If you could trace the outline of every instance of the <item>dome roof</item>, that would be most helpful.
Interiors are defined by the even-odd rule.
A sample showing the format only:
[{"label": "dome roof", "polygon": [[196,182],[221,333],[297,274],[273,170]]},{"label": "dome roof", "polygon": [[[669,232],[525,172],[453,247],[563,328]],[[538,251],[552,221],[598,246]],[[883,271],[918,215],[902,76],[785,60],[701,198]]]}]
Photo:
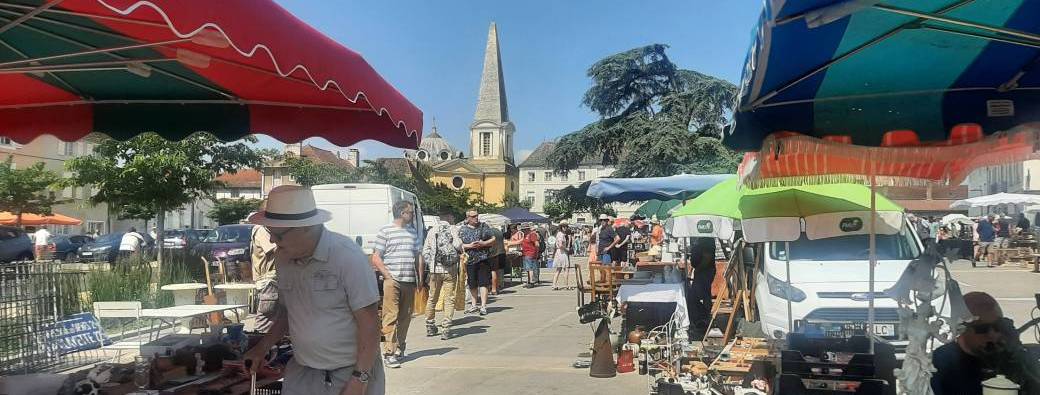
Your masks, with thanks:
[{"label": "dome roof", "polygon": [[406,152],[406,156],[420,160],[433,161],[440,161],[454,159],[459,157],[460,151],[455,148],[445,139],[438,134],[436,126],[433,126],[430,134],[423,138],[418,150]]}]

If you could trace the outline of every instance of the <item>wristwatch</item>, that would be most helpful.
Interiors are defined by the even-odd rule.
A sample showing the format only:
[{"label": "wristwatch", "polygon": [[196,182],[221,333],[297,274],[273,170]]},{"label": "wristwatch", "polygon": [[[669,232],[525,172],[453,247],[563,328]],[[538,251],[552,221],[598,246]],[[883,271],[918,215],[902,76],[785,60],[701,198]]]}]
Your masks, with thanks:
[{"label": "wristwatch", "polygon": [[371,377],[371,373],[367,371],[363,371],[355,370],[352,372],[352,376],[358,379],[359,382],[364,383],[368,383]]}]

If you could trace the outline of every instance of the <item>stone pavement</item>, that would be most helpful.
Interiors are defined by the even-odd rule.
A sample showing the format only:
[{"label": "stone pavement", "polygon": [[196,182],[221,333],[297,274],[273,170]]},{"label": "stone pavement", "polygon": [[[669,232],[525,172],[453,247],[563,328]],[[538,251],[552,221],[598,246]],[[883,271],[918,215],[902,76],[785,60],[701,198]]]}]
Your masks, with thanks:
[{"label": "stone pavement", "polygon": [[532,289],[525,289],[519,286],[512,287],[489,303],[487,316],[456,314],[455,337],[447,341],[426,337],[424,318],[414,317],[409,332],[406,358],[399,369],[388,369],[387,394],[467,395],[472,394],[646,394],[646,376],[629,373],[606,379],[590,378],[588,368],[576,369],[571,366],[580,353],[588,352],[593,330],[589,325],[578,324],[576,310],[576,291],[553,291],[550,286],[552,271],[543,269],[541,275],[543,285]]},{"label": "stone pavement", "polygon": [[[959,282],[962,292],[966,293],[976,291],[986,292],[992,295],[999,303],[1006,317],[1012,318],[1017,326],[1022,325],[1040,312],[1035,312],[1036,304],[1034,294],[1040,292],[1040,273],[1031,273],[1031,267],[1025,268],[1015,265],[1007,265],[992,268],[980,267],[973,268],[968,260],[958,260],[953,263],[950,269],[952,277]],[[1031,333],[1027,332],[1019,338],[1025,343],[1038,343],[1037,338]]]}]

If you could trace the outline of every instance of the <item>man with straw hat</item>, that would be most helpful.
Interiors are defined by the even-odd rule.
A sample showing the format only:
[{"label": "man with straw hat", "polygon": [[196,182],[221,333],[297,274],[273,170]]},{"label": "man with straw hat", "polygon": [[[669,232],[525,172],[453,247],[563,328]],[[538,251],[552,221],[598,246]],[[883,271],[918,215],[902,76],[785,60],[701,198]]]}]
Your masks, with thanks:
[{"label": "man with straw hat", "polygon": [[348,237],[325,228],[323,224],[331,219],[330,212],[316,208],[312,191],[305,187],[284,185],[272,189],[263,210],[249,216],[249,222],[266,228],[275,247],[274,259],[277,272],[281,309],[267,335],[244,356],[255,370],[272,346],[288,332],[293,343],[294,357],[284,370],[283,391],[287,394],[326,394],[375,395],[385,393],[385,379],[378,349],[380,338],[378,308],[379,294],[373,270],[361,248]]}]

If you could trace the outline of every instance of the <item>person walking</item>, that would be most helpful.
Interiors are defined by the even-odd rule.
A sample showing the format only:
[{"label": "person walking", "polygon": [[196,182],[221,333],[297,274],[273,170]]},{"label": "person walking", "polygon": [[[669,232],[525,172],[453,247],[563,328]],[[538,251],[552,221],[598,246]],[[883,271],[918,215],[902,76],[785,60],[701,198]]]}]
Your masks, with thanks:
[{"label": "person walking", "polygon": [[138,233],[135,227],[130,227],[128,231],[122,236],[119,249],[120,258],[127,259],[138,255],[139,252],[146,243],[144,237]]},{"label": "person walking", "polygon": [[977,267],[976,264],[978,260],[986,260],[986,267],[992,267],[992,264],[989,259],[990,258],[989,253],[996,236],[996,231],[993,226],[992,221],[995,218],[991,215],[989,216],[980,218],[980,219],[976,226],[976,232],[978,235],[978,245],[972,264],[973,267]]},{"label": "person walking", "polygon": [[631,231],[632,222],[628,222],[616,227],[615,231],[618,240],[614,245],[613,250],[613,261],[621,265],[625,265],[629,263],[628,251],[632,241],[632,229]]},{"label": "person walking", "polygon": [[612,250],[619,239],[610,223],[610,217],[602,213],[599,217],[599,223],[598,233],[596,237],[597,241],[597,250],[596,252],[599,257],[600,263],[604,265],[610,265],[614,262]]},{"label": "person walking", "polygon": [[482,315],[487,315],[486,305],[491,279],[490,271],[491,267],[489,260],[491,251],[494,241],[494,237],[488,226],[479,220],[479,213],[475,210],[468,210],[465,222],[459,229],[459,236],[463,243],[463,249],[467,255],[466,270],[466,280],[473,305],[465,310],[466,314],[478,312]]},{"label": "person walking", "polygon": [[[443,341],[451,338],[450,331],[454,314],[456,294],[455,288],[458,277],[459,260],[463,244],[456,228],[451,224],[455,222],[454,217],[450,212],[440,214],[440,221],[430,229],[423,247],[422,258],[424,265],[429,271],[429,294],[426,310],[426,322],[427,336],[436,336],[439,332]],[[439,330],[436,321],[436,306],[439,300],[443,305],[444,312]]]},{"label": "person walking", "polygon": [[372,266],[383,276],[382,325],[384,365],[390,369],[400,367],[400,358],[404,358],[408,329],[414,307],[416,285],[424,282],[422,277],[423,271],[419,257],[419,243],[417,233],[412,225],[415,213],[414,203],[406,201],[399,201],[393,205],[392,210],[395,220],[379,229],[375,239],[371,259]]},{"label": "person walking", "polygon": [[[567,289],[571,289],[567,285],[570,281],[570,271],[574,266],[570,260],[570,256],[573,251],[573,243],[568,221],[564,220],[559,223],[559,227],[556,236],[556,250],[553,259],[553,266],[555,272],[552,285],[552,290]],[[564,287],[560,286],[559,280],[561,273],[564,274]]]},{"label": "person walking", "polygon": [[243,356],[253,371],[259,368],[272,347],[290,332],[294,355],[283,371],[283,394],[351,395],[380,395],[385,393],[385,377],[379,351],[378,286],[369,261],[359,246],[347,236],[326,229],[324,225],[332,216],[328,211],[316,208],[313,194],[308,187],[284,185],[270,190],[264,209],[249,216],[250,223],[266,227],[271,242],[275,244],[274,261],[278,275],[281,306],[270,331]]},{"label": "person walking", "polygon": [[47,230],[46,226],[40,226],[33,234],[35,261],[38,262],[46,259],[47,257],[49,245],[51,242],[51,233]]},{"label": "person walking", "polygon": [[539,263],[539,246],[541,242],[539,235],[532,227],[531,223],[524,223],[521,228],[521,231],[524,232],[524,238],[521,243],[521,247],[523,258],[523,265],[526,276],[524,287],[529,288],[534,287],[536,282],[536,273]]}]

